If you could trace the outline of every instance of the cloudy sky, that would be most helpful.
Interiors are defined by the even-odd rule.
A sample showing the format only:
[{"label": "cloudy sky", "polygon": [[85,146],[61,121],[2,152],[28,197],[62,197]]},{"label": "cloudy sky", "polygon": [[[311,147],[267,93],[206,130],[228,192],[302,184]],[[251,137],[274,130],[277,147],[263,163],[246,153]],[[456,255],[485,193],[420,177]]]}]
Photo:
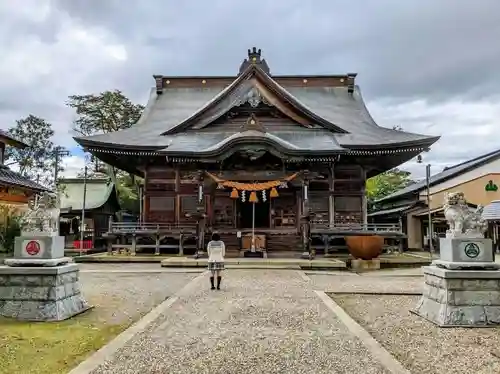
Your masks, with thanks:
[{"label": "cloudy sky", "polygon": [[[498,133],[500,129],[500,1],[496,0],[316,0],[307,2],[296,0],[249,1],[239,0],[126,0],[0,0],[0,116],[1,128],[8,129],[16,120],[31,113],[51,121],[56,131],[55,143],[74,149],[71,130],[73,114],[64,104],[70,94],[96,93],[109,89],[122,89],[133,101],[145,103],[149,88],[154,84],[152,74],[179,75],[235,75],[248,47],[256,46],[261,49],[274,74],[329,74],[355,72],[369,109],[379,124],[388,127],[399,125],[410,131],[443,137],[426,156],[425,160],[433,165],[433,173],[461,161],[500,147]],[[66,160],[69,175],[76,173],[82,164],[80,153]],[[423,175],[424,168],[413,161],[403,165],[418,178]]]}]

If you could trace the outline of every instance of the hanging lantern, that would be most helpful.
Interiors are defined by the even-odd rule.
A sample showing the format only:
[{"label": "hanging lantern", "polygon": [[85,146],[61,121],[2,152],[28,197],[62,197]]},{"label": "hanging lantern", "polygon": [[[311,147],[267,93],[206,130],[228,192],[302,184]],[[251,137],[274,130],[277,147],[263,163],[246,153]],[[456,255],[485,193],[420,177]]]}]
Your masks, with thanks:
[{"label": "hanging lantern", "polygon": [[241,194],[242,203],[243,202],[247,201],[246,200],[246,192],[244,189]]},{"label": "hanging lantern", "polygon": [[275,198],[279,196],[279,194],[276,188],[274,187],[273,187],[270,192],[270,196],[271,198]]},{"label": "hanging lantern", "polygon": [[257,203],[258,202],[258,198],[256,192],[254,191],[253,190],[250,194],[249,201],[253,203]]},{"label": "hanging lantern", "polygon": [[231,191],[230,197],[234,199],[238,199],[239,196],[238,191],[236,188],[233,188],[232,193]]},{"label": "hanging lantern", "polygon": [[262,190],[262,201],[265,202],[266,202],[267,198],[266,194],[266,190]]}]

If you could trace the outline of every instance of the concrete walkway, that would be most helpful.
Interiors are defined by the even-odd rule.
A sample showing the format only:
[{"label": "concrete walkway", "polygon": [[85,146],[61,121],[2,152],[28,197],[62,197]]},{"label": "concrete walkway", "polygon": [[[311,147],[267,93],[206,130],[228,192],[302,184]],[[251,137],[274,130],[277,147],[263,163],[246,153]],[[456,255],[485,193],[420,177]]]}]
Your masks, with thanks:
[{"label": "concrete walkway", "polygon": [[77,369],[71,372],[81,374],[85,372],[108,374],[157,373],[194,374],[211,373],[216,374],[235,373],[319,373],[390,373],[380,362],[380,357],[374,357],[362,342],[351,333],[314,290],[314,284],[302,272],[290,270],[227,270],[224,274],[222,291],[210,291],[208,276],[198,277],[179,293],[169,306],[156,314],[154,321],[137,333],[102,364],[103,356],[90,358],[86,363],[88,368],[98,364],[97,368],[87,371]]}]

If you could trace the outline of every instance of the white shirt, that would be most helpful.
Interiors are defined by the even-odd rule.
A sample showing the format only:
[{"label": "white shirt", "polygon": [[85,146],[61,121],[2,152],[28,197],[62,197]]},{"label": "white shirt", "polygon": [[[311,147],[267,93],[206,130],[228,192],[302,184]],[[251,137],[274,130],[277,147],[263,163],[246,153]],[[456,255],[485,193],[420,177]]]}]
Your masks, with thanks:
[{"label": "white shirt", "polygon": [[224,262],[225,250],[225,245],[223,241],[210,241],[207,246],[207,250],[209,258],[208,257],[208,262]]}]

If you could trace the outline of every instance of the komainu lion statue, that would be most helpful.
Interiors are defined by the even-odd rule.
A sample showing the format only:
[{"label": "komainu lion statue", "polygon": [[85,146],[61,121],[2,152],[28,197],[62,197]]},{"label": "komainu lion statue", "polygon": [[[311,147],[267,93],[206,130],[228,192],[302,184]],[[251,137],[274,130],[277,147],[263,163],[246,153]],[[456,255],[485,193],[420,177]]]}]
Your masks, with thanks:
[{"label": "komainu lion statue", "polygon": [[60,202],[59,195],[49,192],[43,192],[33,196],[28,203],[29,211],[23,217],[24,232],[58,235],[59,229]]},{"label": "komainu lion statue", "polygon": [[484,233],[487,229],[487,223],[481,216],[483,208],[480,204],[475,211],[471,211],[467,204],[464,194],[461,192],[451,192],[445,194],[444,203],[444,214],[449,226],[446,235],[448,237],[484,238]]}]

